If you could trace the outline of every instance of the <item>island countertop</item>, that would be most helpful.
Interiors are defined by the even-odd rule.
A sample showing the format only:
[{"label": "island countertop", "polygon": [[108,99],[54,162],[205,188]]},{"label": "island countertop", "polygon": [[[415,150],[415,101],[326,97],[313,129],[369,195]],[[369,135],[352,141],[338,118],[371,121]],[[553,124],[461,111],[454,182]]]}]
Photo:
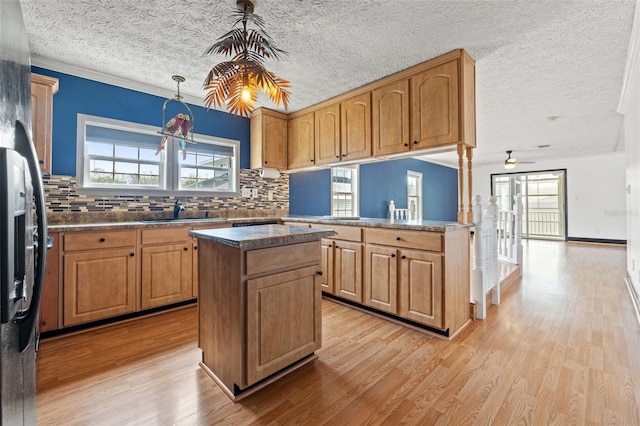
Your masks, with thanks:
[{"label": "island countertop", "polygon": [[334,235],[334,231],[330,230],[319,229],[282,225],[259,225],[255,226],[213,229],[195,230],[188,233],[194,237],[212,241],[234,247],[244,249],[252,249],[268,247],[312,241],[318,240],[325,237]]},{"label": "island countertop", "polygon": [[328,229],[333,225],[340,225],[370,227],[394,229],[402,229],[419,231],[440,232],[447,232],[465,228],[469,228],[474,225],[468,224],[460,224],[455,222],[422,220],[394,220],[386,218],[343,217],[327,216],[315,216],[294,215],[280,218],[285,222],[315,223],[326,224]]}]

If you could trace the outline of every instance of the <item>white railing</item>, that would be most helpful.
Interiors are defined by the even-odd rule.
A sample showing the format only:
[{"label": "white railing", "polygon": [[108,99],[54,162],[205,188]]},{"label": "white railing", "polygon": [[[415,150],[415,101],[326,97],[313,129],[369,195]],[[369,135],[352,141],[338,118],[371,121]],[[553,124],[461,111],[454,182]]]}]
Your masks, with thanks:
[{"label": "white railing", "polygon": [[473,265],[471,278],[472,288],[472,296],[476,303],[476,319],[486,319],[486,295],[488,291],[493,289],[492,294],[492,304],[500,304],[500,272],[498,258],[507,252],[509,261],[516,260],[518,264],[522,265],[521,223],[522,219],[522,204],[520,196],[516,196],[514,207],[510,214],[503,214],[499,212],[495,196],[490,197],[488,205],[483,209],[480,195],[476,195],[473,200],[474,227],[473,254]]},{"label": "white railing", "polygon": [[411,206],[408,208],[396,208],[395,205],[394,200],[389,200],[389,207],[390,219],[395,220],[416,220],[416,213],[415,215],[416,208],[414,203],[412,199]]}]

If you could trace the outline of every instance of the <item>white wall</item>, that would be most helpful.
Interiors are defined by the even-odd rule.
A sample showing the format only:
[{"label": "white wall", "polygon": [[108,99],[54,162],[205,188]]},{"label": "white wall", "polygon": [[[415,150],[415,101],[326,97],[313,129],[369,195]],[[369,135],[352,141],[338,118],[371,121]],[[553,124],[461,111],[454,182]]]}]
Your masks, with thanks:
[{"label": "white wall", "polygon": [[627,273],[637,294],[640,294],[640,52],[640,1],[637,1],[633,32],[631,37],[620,110],[624,115],[624,126],[623,135],[626,151],[626,182],[628,186],[626,218],[628,223],[627,250]]},{"label": "white wall", "polygon": [[520,165],[508,171],[501,165],[474,168],[473,173],[474,195],[481,195],[485,204],[491,193],[491,174],[513,172],[521,172],[566,169],[567,183],[567,222],[568,237],[579,238],[617,240],[627,240],[626,224],[627,218],[625,167],[625,153],[607,155],[537,162],[532,165]]}]

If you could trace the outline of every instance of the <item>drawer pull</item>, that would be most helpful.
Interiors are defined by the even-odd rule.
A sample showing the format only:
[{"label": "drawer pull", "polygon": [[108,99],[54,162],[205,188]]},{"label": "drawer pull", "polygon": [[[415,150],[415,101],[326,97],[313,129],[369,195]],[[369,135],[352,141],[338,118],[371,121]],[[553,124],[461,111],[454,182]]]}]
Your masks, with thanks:
[{"label": "drawer pull", "polygon": [[135,255],[135,253],[131,252],[130,255],[130,257],[134,257]]},{"label": "drawer pull", "polygon": [[396,254],[391,254],[390,256],[393,258],[397,257],[396,256]]},{"label": "drawer pull", "polygon": [[397,236],[399,237],[396,237],[396,239],[397,241],[401,241],[401,237]]},{"label": "drawer pull", "polygon": [[414,141],[413,144],[416,145],[418,144],[418,141]]},{"label": "drawer pull", "polygon": [[315,273],[319,276],[322,276],[323,274],[323,272],[322,271],[318,271]]},{"label": "drawer pull", "polygon": [[406,259],[408,257],[406,255],[402,255],[401,257],[402,259]]},{"label": "drawer pull", "polygon": [[340,247],[337,245],[335,245],[336,250],[338,248]]},{"label": "drawer pull", "polygon": [[188,251],[188,248],[186,247],[183,248],[184,251]]},{"label": "drawer pull", "polygon": [[100,241],[98,242],[103,243],[107,240],[103,237],[98,240]]}]

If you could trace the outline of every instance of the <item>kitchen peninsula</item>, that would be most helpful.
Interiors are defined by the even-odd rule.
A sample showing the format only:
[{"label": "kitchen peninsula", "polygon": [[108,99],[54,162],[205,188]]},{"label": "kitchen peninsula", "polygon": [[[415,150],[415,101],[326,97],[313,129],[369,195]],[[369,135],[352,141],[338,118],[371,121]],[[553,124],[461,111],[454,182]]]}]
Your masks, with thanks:
[{"label": "kitchen peninsula", "polygon": [[335,236],[322,239],[322,290],[326,297],[430,331],[451,339],[471,322],[470,303],[470,225],[438,221],[396,220],[377,218],[346,218],[319,216],[292,216],[281,219],[286,224],[335,230]]},{"label": "kitchen peninsula", "polygon": [[236,401],[297,368],[315,359],[314,352],[321,347],[321,336],[320,239],[334,235],[332,230],[278,225],[255,226],[191,231],[189,235],[198,238],[199,290],[199,346],[203,351],[202,367],[232,400]]}]

